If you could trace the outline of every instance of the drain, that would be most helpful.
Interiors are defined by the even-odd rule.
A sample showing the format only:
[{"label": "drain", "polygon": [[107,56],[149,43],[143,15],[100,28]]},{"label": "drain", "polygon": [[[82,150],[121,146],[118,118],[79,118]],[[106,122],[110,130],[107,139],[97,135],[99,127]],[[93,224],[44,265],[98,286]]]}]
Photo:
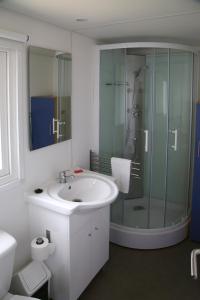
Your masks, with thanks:
[{"label": "drain", "polygon": [[82,202],[82,200],[80,199],[74,199],[71,201],[76,202]]},{"label": "drain", "polygon": [[141,205],[137,205],[133,207],[134,212],[135,211],[138,211],[145,210],[145,207]]}]

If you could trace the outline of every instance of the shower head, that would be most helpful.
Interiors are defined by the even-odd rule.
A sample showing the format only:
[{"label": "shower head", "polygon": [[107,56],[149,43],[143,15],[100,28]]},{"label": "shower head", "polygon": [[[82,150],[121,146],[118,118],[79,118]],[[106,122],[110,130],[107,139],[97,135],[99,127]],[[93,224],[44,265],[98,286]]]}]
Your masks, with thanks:
[{"label": "shower head", "polygon": [[145,65],[141,67],[137,70],[133,72],[135,76],[135,78],[138,78],[141,74],[141,73],[147,69],[148,67],[149,66]]}]

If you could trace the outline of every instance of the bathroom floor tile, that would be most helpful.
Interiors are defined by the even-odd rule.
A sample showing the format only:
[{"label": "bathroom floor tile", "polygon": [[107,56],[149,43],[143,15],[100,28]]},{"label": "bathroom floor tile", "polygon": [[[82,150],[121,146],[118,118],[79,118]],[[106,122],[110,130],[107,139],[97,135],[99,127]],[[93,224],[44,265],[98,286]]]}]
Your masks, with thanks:
[{"label": "bathroom floor tile", "polygon": [[186,240],[178,245],[164,249],[152,250],[136,250],[122,247],[112,244],[110,246],[110,259],[108,262],[98,274],[79,298],[79,300],[164,300],[200,300],[200,280],[193,280],[190,276],[190,251],[195,248],[200,248],[200,243],[196,243]]}]

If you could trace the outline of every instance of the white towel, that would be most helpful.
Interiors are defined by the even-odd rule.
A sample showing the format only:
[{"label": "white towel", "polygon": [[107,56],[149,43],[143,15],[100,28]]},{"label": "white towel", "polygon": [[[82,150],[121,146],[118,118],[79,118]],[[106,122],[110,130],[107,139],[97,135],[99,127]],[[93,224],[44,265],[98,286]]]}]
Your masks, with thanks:
[{"label": "white towel", "polygon": [[116,179],[119,190],[124,193],[128,193],[129,191],[130,179],[131,161],[131,160],[120,158],[112,157],[111,160],[112,176]]}]

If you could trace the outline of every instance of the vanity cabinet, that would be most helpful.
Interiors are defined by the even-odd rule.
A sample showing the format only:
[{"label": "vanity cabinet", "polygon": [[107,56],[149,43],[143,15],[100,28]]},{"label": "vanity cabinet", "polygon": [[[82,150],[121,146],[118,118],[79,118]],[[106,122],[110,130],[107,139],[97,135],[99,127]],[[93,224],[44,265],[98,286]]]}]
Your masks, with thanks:
[{"label": "vanity cabinet", "polygon": [[51,298],[58,300],[76,300],[81,294],[94,277],[107,261],[109,257],[109,230],[110,208],[109,206],[93,210],[80,213],[81,214],[75,213],[69,216],[29,203],[29,212],[31,239],[37,236],[46,236],[46,230],[50,230],[51,241],[55,243],[56,247],[55,253],[48,258],[45,262],[51,271],[53,276],[52,283]]}]

